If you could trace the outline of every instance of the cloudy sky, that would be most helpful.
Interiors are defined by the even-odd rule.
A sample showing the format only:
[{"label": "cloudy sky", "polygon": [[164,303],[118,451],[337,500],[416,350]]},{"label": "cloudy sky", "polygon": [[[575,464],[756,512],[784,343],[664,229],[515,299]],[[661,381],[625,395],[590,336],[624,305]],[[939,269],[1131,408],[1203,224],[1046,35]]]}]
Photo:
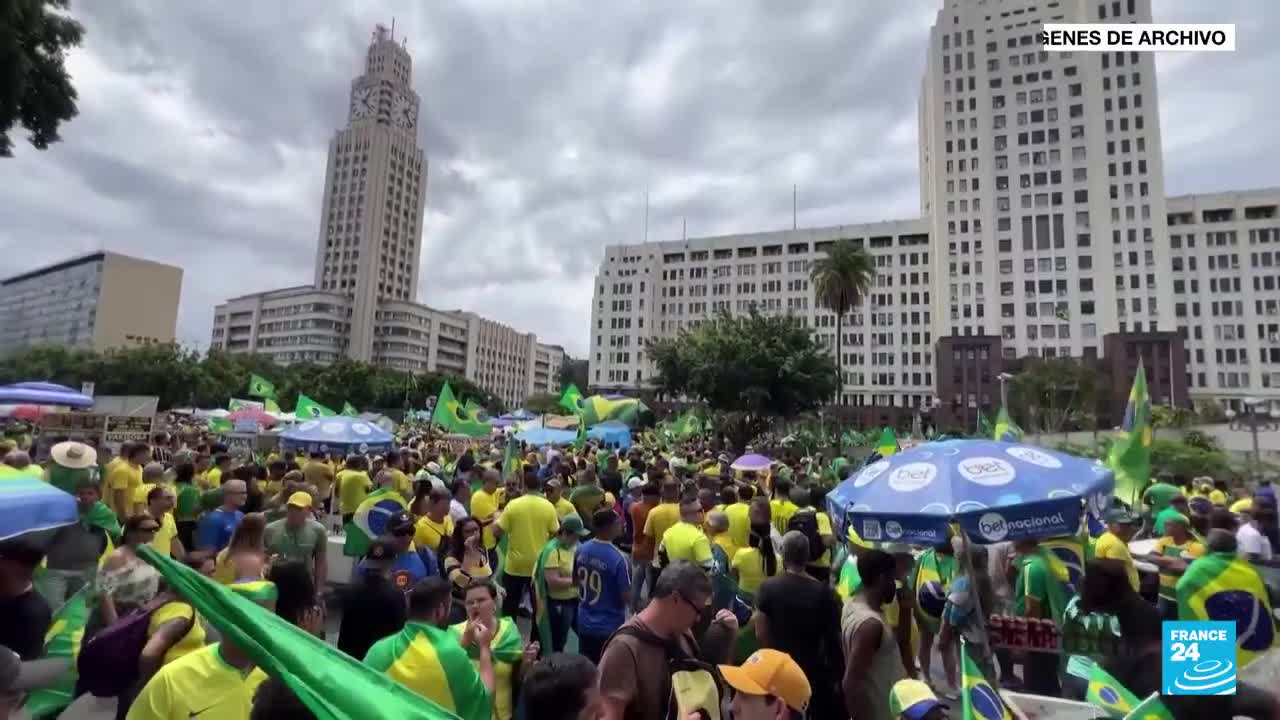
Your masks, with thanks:
[{"label": "cloudy sky", "polygon": [[[799,187],[799,223],[813,225],[909,217],[918,214],[916,101],[928,32],[940,0],[789,2],[754,0],[601,3],[563,0],[446,0],[442,2],[171,2],[167,0],[73,0],[72,11],[86,26],[85,44],[68,61],[80,96],[80,116],[64,128],[64,142],[40,154],[16,136],[17,158],[0,162],[0,250],[6,275],[101,247],[184,266],[179,341],[206,346],[215,304],[229,296],[310,282],[328,138],[345,120],[349,83],[360,71],[373,24],[395,18],[397,35],[407,37],[422,105],[420,135],[431,163],[419,299],[436,307],[471,309],[584,355],[588,338],[592,277],[606,244],[642,240],[646,185],[651,192],[650,239],[677,239],[684,221],[691,236],[790,227],[793,183]],[[1280,4],[1258,0],[1156,0],[1157,19],[1166,22],[1236,22],[1239,50],[1233,54],[1164,54],[1158,60],[1167,188],[1171,194],[1280,185],[1280,97],[1273,91],[1280,64]]]}]

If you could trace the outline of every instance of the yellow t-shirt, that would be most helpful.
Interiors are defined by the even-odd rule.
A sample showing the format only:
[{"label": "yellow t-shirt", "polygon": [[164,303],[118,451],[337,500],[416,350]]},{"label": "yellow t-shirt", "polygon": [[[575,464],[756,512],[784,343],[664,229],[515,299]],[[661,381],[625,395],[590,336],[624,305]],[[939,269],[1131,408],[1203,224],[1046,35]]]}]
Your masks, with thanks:
[{"label": "yellow t-shirt", "polygon": [[576,513],[576,509],[573,504],[563,497],[561,497],[554,504],[558,515],[561,519],[567,515]]},{"label": "yellow t-shirt", "polygon": [[[737,571],[739,587],[744,591],[753,594],[757,593],[766,576],[763,557],[758,549],[753,547],[744,547],[738,551],[732,560],[731,567]],[[776,562],[773,575],[777,574],[777,564]]]},{"label": "yellow t-shirt", "polygon": [[171,557],[172,542],[177,536],[176,524],[172,512],[166,512],[160,523],[160,528],[155,534],[150,544],[157,552],[167,557]]},{"label": "yellow t-shirt", "polygon": [[1226,493],[1220,490],[1214,489],[1209,494],[1209,500],[1214,506],[1225,507],[1227,503],[1227,497]]},{"label": "yellow t-shirt", "polygon": [[1124,565],[1131,585],[1135,591],[1139,591],[1139,580],[1136,568],[1127,544],[1119,538],[1110,532],[1105,532],[1097,539],[1094,553],[1096,558],[1121,561]]},{"label": "yellow t-shirt", "polygon": [[668,503],[664,502],[653,508],[647,516],[643,530],[643,534],[658,541],[663,539],[667,530],[680,521],[680,512],[678,503]]},{"label": "yellow t-shirt", "polygon": [[749,504],[741,502],[736,502],[726,507],[724,511],[729,521],[729,533],[735,545],[739,547],[744,547],[749,544],[750,529]]},{"label": "yellow t-shirt", "polygon": [[785,533],[791,516],[798,510],[798,506],[788,499],[779,500],[775,499],[770,502],[771,512],[771,520],[775,528],[781,533]]},{"label": "yellow t-shirt", "polygon": [[206,489],[214,489],[220,487],[222,483],[222,477],[223,471],[217,467],[212,467],[206,472],[205,477]]},{"label": "yellow t-shirt", "polygon": [[1252,498],[1243,498],[1232,503],[1229,508],[1230,512],[1238,514],[1244,512],[1246,512],[1252,509]]},{"label": "yellow t-shirt", "polygon": [[414,543],[419,547],[427,547],[438,555],[441,545],[445,539],[451,537],[454,527],[454,519],[447,514],[440,524],[425,515],[418,519],[415,528]]},{"label": "yellow t-shirt", "polygon": [[[553,569],[572,579],[574,570],[575,548],[565,548],[557,545],[548,556],[543,571]],[[563,600],[572,600],[578,598],[577,584],[572,584],[566,589],[556,589],[551,587],[548,582],[548,594],[552,599]]]},{"label": "yellow t-shirt", "polygon": [[[1172,538],[1168,536],[1164,536],[1157,539],[1150,554],[1169,557],[1180,557],[1184,554],[1189,555],[1194,558],[1198,558],[1204,555],[1206,551],[1205,546],[1199,542],[1190,538],[1180,546],[1175,544]],[[1161,571],[1159,576],[1161,585],[1160,594],[1168,599],[1176,601],[1176,585],[1181,575]]]},{"label": "yellow t-shirt", "polygon": [[393,480],[392,488],[403,496],[408,497],[412,495],[412,482],[408,475],[399,469],[391,469]]},{"label": "yellow t-shirt", "polygon": [[187,654],[175,661],[164,665],[146,684],[127,712],[127,720],[189,720],[197,717],[203,720],[242,720],[250,715],[253,700],[246,681],[246,673],[228,664],[219,654],[219,646],[215,644]]},{"label": "yellow t-shirt", "polygon": [[104,502],[118,514],[126,515],[131,514],[132,507],[121,508],[116,506],[114,492],[125,490],[125,503],[132,503],[138,489],[142,484],[142,467],[128,462],[121,462],[106,475],[105,486],[102,493]]},{"label": "yellow t-shirt", "polygon": [[509,537],[506,562],[504,569],[507,574],[522,577],[531,577],[538,557],[543,547],[559,529],[559,517],[554,506],[541,495],[525,495],[511,501],[497,523]]},{"label": "yellow t-shirt", "polygon": [[661,545],[665,548],[668,560],[672,562],[683,560],[688,561],[701,565],[706,565],[712,562],[712,555],[710,547],[710,542],[706,535],[698,526],[681,521],[670,527],[663,535]]},{"label": "yellow t-shirt", "polygon": [[725,552],[727,558],[732,561],[740,548],[732,539],[729,533],[725,532],[714,536],[710,539],[714,544],[720,546]]},{"label": "yellow t-shirt", "polygon": [[[477,490],[471,494],[470,505],[470,514],[483,524],[492,519],[498,508],[497,498],[483,490]],[[482,534],[483,544],[486,549],[492,549],[496,547],[496,543],[491,524],[484,524]]]},{"label": "yellow t-shirt", "polygon": [[355,513],[359,506],[363,502],[372,486],[369,476],[366,472],[354,470],[344,470],[337,475],[340,511],[341,514]]},{"label": "yellow t-shirt", "polygon": [[206,633],[192,606],[185,602],[168,602],[159,608],[151,615],[147,634],[150,639],[164,623],[178,619],[193,619],[189,631],[169,648],[163,659],[162,665],[166,665],[190,653],[204,648],[206,639]]}]

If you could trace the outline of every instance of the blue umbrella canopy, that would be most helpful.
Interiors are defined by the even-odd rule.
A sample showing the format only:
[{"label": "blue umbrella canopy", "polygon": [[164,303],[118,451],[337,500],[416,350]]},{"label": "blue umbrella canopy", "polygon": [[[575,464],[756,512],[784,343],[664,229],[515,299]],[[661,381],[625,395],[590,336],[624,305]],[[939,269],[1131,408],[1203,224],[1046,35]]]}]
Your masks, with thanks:
[{"label": "blue umbrella canopy", "polygon": [[64,406],[78,408],[88,408],[94,406],[93,398],[65,386],[46,382],[21,382],[0,387],[0,404],[27,404]]},{"label": "blue umbrella canopy", "polygon": [[27,533],[50,529],[72,524],[78,520],[78,512],[75,497],[37,478],[22,477],[0,479],[0,540],[6,540]]},{"label": "blue umbrella canopy", "polygon": [[281,445],[286,449],[303,449],[309,452],[385,452],[393,448],[393,438],[391,434],[374,424],[359,418],[333,416],[308,421],[280,434]]},{"label": "blue umbrella canopy", "polygon": [[923,444],[868,465],[839,485],[828,495],[828,508],[840,527],[850,522],[864,540],[935,544],[945,540],[948,522],[956,521],[973,542],[983,543],[1076,534],[1083,512],[1099,517],[1108,506],[1114,485],[1113,472],[1101,463],[1030,445],[984,440],[950,440]]}]

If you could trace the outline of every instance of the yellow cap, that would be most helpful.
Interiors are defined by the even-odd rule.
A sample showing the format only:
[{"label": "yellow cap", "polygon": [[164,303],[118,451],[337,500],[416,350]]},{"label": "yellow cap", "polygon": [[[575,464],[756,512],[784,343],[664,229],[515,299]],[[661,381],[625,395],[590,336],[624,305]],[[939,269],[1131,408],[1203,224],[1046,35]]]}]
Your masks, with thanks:
[{"label": "yellow cap", "polygon": [[741,666],[720,665],[719,669],[726,682],[737,691],[752,695],[772,695],[782,699],[787,706],[798,712],[805,712],[811,696],[811,686],[804,672],[788,654],[772,649],[761,649],[752,654]]},{"label": "yellow cap", "polygon": [[893,685],[890,692],[890,713],[895,717],[904,717],[908,720],[921,720],[928,712],[936,707],[947,708],[945,704],[939,702],[935,694],[926,683],[919,680],[903,679]]},{"label": "yellow cap", "polygon": [[307,509],[311,509],[313,505],[310,493],[299,491],[290,495],[287,501],[287,505]]}]

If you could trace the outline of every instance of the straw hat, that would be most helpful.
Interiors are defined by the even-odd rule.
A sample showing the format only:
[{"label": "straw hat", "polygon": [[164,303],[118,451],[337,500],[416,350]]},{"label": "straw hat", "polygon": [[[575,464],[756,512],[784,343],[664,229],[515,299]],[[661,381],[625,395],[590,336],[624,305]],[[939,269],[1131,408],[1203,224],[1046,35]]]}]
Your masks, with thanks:
[{"label": "straw hat", "polygon": [[51,457],[57,465],[70,469],[83,469],[93,467],[97,461],[97,453],[95,449],[83,443],[72,441],[65,441],[54,445],[51,449]]}]

